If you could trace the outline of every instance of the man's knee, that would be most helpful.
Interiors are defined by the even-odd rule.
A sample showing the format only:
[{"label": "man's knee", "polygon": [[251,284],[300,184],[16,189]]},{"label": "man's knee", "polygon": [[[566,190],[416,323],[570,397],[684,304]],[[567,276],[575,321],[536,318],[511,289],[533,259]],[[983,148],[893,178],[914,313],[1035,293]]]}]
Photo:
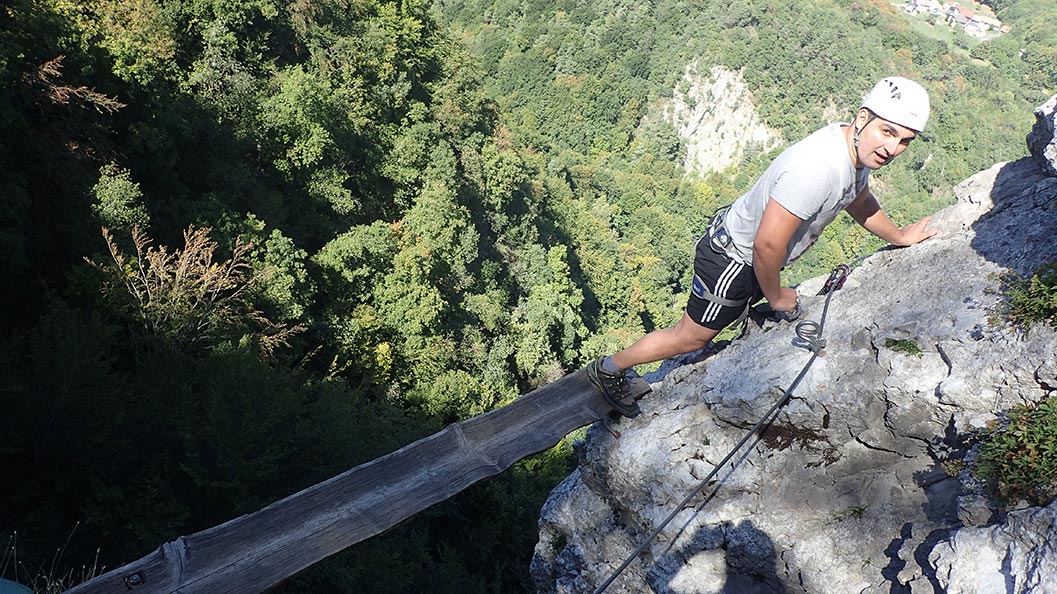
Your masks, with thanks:
[{"label": "man's knee", "polygon": [[688,346],[687,352],[705,347],[720,331],[697,324],[688,315],[684,313],[683,317],[675,328],[681,342]]}]

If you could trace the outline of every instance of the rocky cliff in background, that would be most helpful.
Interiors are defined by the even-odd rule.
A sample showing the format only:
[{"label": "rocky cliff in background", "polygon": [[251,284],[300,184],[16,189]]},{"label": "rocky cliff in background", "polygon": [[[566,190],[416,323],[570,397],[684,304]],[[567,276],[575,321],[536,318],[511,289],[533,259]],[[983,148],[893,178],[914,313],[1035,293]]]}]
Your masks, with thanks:
[{"label": "rocky cliff in background", "polygon": [[[1057,183],[1053,136],[1056,97],[1038,111],[1039,121],[1028,140],[1034,157],[997,165],[970,178],[955,188],[957,203],[933,217],[940,235],[912,248],[884,250],[867,258],[832,299],[825,329],[826,347],[772,427],[689,508],[684,510],[608,589],[608,593],[876,594],[907,593],[1054,594],[1057,584],[1057,505],[1004,512],[992,503],[964,467],[977,431],[1015,405],[1057,394],[1057,331],[1042,325],[1028,332],[992,323],[990,316],[999,302],[996,275],[1009,269],[1026,275],[1042,262],[1057,261]],[[620,438],[594,426],[580,446],[580,468],[557,487],[541,512],[540,537],[532,569],[540,593],[592,593],[779,398],[811,355],[795,344],[792,326],[767,324],[701,361],[662,368],[638,418],[619,422]],[[818,279],[800,286],[806,319],[820,319],[825,297],[813,297],[822,282]]]},{"label": "rocky cliff in background", "polygon": [[720,66],[713,66],[707,74],[701,74],[696,63],[688,65],[680,82],[673,90],[672,98],[661,106],[662,117],[673,126],[686,146],[685,169],[690,174],[703,174],[724,169],[739,162],[747,151],[751,154],[767,151],[781,145],[781,133],[767,127],[757,112],[754,99],[740,71],[734,72]]},{"label": "rocky cliff in background", "polygon": [[1047,102],[1035,110],[1036,123],[1033,129],[1027,136],[1027,141],[1030,153],[1043,170],[1052,176],[1057,176],[1057,139],[1055,139],[1055,121],[1054,114],[1057,109],[1057,94]]}]

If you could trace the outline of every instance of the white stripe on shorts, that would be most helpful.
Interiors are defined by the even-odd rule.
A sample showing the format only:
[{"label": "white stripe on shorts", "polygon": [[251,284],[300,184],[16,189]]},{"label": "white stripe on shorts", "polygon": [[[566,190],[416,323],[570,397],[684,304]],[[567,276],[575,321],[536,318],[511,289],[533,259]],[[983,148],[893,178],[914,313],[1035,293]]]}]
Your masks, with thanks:
[{"label": "white stripe on shorts", "polygon": [[[731,284],[744,268],[744,264],[731,260],[717,281],[714,293],[716,297],[727,298],[726,294],[729,289]],[[702,316],[701,322],[710,322],[715,320],[723,307],[718,303],[710,301]]]}]

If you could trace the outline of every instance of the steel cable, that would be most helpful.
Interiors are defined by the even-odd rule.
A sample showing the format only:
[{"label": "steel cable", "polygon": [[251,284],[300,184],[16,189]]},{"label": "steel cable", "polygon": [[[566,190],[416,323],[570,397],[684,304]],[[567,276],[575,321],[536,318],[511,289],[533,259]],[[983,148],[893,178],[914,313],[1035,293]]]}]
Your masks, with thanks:
[{"label": "steel cable", "polygon": [[[835,268],[823,290],[826,296],[823,312],[819,322],[808,320],[802,321],[795,326],[796,336],[804,343],[799,345],[810,349],[813,353],[802,369],[781,397],[714,468],[638,546],[631,552],[620,566],[593,593],[602,594],[619,576],[649,545],[688,504],[694,498],[701,493],[718,473],[752,437],[763,427],[773,422],[772,416],[788,402],[796,388],[806,375],[816,358],[820,356],[825,346],[825,341],[822,337],[831,298],[835,291],[841,287],[854,263],[850,266],[842,265]],[[863,259],[859,258],[855,263]]]}]

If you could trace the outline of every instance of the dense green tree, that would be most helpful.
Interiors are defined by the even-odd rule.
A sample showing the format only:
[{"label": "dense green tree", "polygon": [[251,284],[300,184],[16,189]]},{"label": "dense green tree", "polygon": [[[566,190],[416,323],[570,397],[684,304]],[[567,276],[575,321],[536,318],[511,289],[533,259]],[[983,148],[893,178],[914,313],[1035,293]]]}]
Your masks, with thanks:
[{"label": "dense green tree", "polygon": [[1036,101],[1057,90],[1057,35],[1050,23],[1057,17],[1057,7],[1049,3],[1038,3],[1025,0],[990,0],[986,3],[994,8],[998,17],[1006,23],[1012,23],[1009,33],[999,36],[977,46],[973,52],[974,56],[987,60],[1010,75],[1023,81],[1032,92],[1031,99]]},{"label": "dense green tree", "polygon": [[142,203],[143,195],[139,185],[131,180],[129,174],[112,164],[101,168],[99,181],[91,188],[97,200],[91,209],[102,226],[121,231],[130,231],[135,226],[146,228],[149,223],[149,215]]}]

